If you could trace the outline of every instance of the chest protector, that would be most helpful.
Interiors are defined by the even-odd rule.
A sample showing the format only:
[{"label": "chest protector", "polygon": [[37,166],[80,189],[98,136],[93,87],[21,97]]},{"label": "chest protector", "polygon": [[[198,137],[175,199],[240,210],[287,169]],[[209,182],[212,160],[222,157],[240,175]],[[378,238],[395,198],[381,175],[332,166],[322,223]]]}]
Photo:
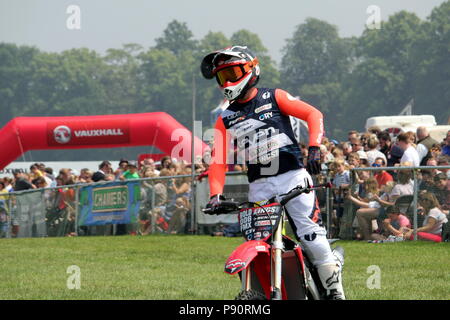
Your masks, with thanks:
[{"label": "chest protector", "polygon": [[223,112],[221,116],[230,139],[228,142],[230,147],[228,150],[229,158],[227,159],[228,163],[246,164],[248,168],[248,180],[251,182],[263,177],[274,176],[303,167],[302,157],[301,152],[294,134],[292,128],[289,116],[282,114],[276,101],[275,96],[275,89],[269,89],[259,88],[256,96],[248,102],[242,103],[234,102]]}]

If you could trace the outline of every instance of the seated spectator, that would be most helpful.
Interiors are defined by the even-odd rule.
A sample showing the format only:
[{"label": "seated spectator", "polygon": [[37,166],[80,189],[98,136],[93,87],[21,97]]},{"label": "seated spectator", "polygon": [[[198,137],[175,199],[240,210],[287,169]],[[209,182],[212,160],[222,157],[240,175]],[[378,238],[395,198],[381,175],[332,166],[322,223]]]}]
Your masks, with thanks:
[{"label": "seated spectator", "polygon": [[383,220],[382,225],[382,239],[385,239],[392,235],[396,237],[403,237],[404,230],[405,231],[412,227],[411,226],[410,220],[402,213],[398,207],[394,206],[391,206],[386,209],[387,218]]},{"label": "seated spectator", "polygon": [[[417,208],[425,215],[422,227],[416,229],[418,239],[439,242],[443,241],[441,236],[443,223],[444,224],[448,222],[447,216],[439,209],[439,204],[436,198],[433,194],[429,192],[424,193],[419,195],[418,203],[420,207]],[[407,240],[414,240],[414,229],[407,229],[403,237]]]},{"label": "seated spectator", "polygon": [[436,197],[439,204],[444,210],[449,210],[448,196],[450,192],[447,177],[443,172],[436,174],[433,179],[434,183],[434,187],[433,185],[429,190]]},{"label": "seated spectator", "polygon": [[397,175],[397,182],[392,190],[390,194],[390,198],[391,202],[387,203],[387,205],[394,205],[397,198],[404,195],[412,195],[414,191],[414,185],[412,179],[411,181],[412,175],[412,171],[408,170],[399,170],[398,174]]},{"label": "seated spectator", "polygon": [[[439,157],[438,155],[437,162],[438,166],[449,166],[450,161],[450,157],[446,155],[440,155]],[[449,178],[450,180],[450,170],[445,168],[440,168],[440,171],[446,175],[448,180]]]},{"label": "seated spectator", "polygon": [[419,191],[432,191],[433,187],[434,189],[434,184],[433,175],[431,170],[422,170],[421,173],[421,178],[419,186]]},{"label": "seated spectator", "polygon": [[[380,170],[375,172],[374,177],[376,179],[380,189],[383,189],[387,182],[392,181],[393,181],[393,176],[384,170]],[[376,158],[372,166],[381,168],[385,167],[386,163],[384,158],[378,157],[380,158]]]},{"label": "seated spectator", "polygon": [[373,200],[375,195],[378,195],[378,186],[376,181],[374,178],[370,178],[365,182],[366,186],[366,198],[355,197],[348,193],[348,199],[360,207],[356,212],[356,216],[358,223],[360,232],[359,234],[362,240],[377,240],[377,238],[372,238],[373,229],[372,225],[372,221],[378,219],[380,205],[378,202]]}]

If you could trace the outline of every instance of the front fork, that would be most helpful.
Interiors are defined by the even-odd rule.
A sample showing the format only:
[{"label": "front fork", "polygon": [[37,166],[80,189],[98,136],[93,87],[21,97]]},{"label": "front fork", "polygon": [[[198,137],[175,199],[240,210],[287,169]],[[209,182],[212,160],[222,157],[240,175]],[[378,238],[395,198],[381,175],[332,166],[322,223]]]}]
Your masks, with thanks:
[{"label": "front fork", "polygon": [[[284,223],[284,217],[282,217],[274,234],[274,238],[271,249],[272,250],[271,254],[272,258],[271,263],[271,300],[282,300],[282,293],[281,289],[282,283],[282,253],[284,248],[282,238],[282,234]],[[242,290],[245,291],[251,290],[251,281],[252,265],[250,264],[242,273]]]},{"label": "front fork", "polygon": [[272,273],[271,300],[281,300],[282,298],[281,288],[282,284],[282,253],[284,248],[282,238],[282,234],[284,222],[284,214],[281,218],[277,228],[274,234],[274,239],[272,245],[272,268],[271,266]]}]

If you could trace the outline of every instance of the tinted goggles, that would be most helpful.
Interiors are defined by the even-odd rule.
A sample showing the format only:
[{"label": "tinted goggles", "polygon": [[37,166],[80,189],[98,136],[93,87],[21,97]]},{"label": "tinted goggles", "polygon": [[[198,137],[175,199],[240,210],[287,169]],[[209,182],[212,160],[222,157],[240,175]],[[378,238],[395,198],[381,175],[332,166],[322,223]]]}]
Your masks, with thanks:
[{"label": "tinted goggles", "polygon": [[222,86],[227,82],[236,82],[240,80],[251,68],[247,64],[245,65],[238,65],[226,67],[216,72],[216,79],[219,85]]}]

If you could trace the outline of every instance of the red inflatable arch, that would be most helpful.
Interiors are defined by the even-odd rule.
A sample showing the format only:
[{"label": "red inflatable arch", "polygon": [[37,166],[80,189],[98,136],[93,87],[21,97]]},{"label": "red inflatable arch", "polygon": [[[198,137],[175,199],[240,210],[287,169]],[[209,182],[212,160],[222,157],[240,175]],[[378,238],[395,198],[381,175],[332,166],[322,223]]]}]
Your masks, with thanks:
[{"label": "red inflatable arch", "polygon": [[[6,124],[0,131],[0,145],[2,149],[0,156],[0,171],[22,154],[30,150],[65,149],[126,147],[151,145],[157,147],[163,152],[177,158],[181,158],[191,162],[191,132],[168,114],[163,112],[114,115],[88,116],[44,117],[17,117]],[[201,155],[207,145],[196,137],[195,142],[195,155]]]}]

